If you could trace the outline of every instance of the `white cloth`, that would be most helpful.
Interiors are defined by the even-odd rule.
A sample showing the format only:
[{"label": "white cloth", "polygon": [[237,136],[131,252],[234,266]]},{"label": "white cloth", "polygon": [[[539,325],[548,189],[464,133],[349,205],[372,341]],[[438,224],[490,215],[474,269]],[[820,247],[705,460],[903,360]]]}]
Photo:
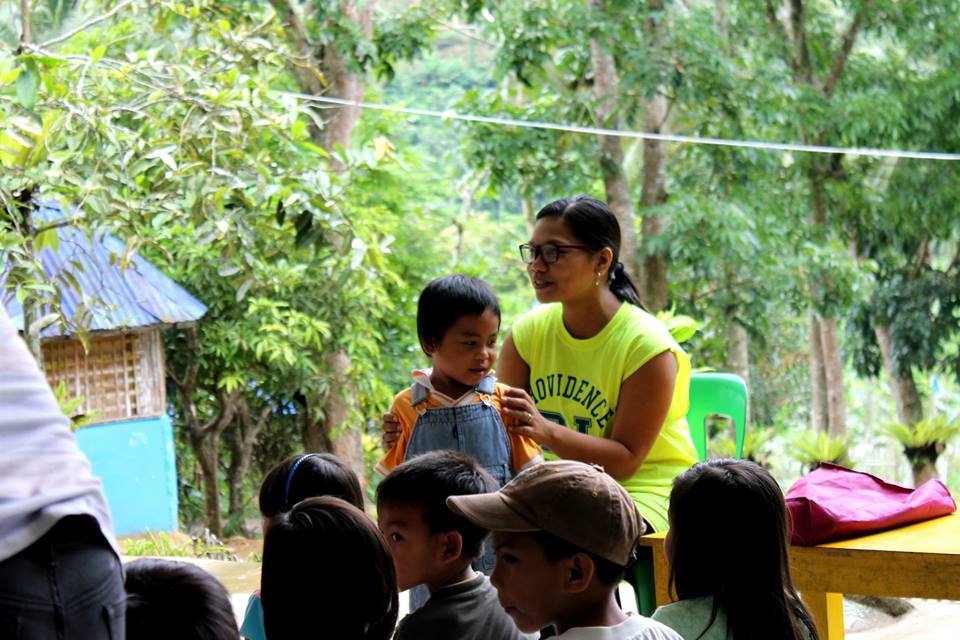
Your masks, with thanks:
[{"label": "white cloth", "polygon": [[47,382],[9,318],[2,304],[0,304],[0,561],[10,558],[35,542],[65,516],[86,514],[96,518],[105,537],[119,556],[111,519],[100,481],[93,475],[90,463],[79,448],[67,418],[63,415]]},{"label": "white cloth", "polygon": [[681,636],[667,626],[655,621],[636,614],[628,614],[628,619],[617,625],[610,627],[574,627],[557,636],[555,640],[684,640]]}]

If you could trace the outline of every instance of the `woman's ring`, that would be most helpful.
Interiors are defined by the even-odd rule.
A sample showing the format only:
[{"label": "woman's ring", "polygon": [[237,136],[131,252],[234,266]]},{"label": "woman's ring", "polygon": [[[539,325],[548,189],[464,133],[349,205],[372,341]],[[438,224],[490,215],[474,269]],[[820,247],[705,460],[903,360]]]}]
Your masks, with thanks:
[{"label": "woman's ring", "polygon": [[526,414],[528,424],[532,424],[532,417],[533,419],[532,413],[528,411]]}]

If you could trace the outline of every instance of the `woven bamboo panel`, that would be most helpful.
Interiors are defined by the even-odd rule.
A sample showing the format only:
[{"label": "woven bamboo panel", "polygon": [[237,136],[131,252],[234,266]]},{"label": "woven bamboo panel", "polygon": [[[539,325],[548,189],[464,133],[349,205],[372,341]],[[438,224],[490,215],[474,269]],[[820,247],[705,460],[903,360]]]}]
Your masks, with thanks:
[{"label": "woven bamboo panel", "polygon": [[155,330],[141,332],[92,337],[89,342],[89,351],[85,352],[81,341],[72,339],[46,341],[43,345],[45,374],[52,388],[64,382],[68,397],[81,396],[84,400],[84,412],[88,415],[95,411],[94,422],[99,423],[119,420],[158,416],[164,413],[165,398],[162,347],[159,332]]}]

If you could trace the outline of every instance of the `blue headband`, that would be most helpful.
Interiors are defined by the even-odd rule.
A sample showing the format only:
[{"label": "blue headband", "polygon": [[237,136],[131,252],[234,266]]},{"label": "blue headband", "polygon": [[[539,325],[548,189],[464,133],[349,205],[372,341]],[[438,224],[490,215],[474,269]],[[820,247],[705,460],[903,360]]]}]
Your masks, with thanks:
[{"label": "blue headband", "polygon": [[310,453],[302,456],[294,463],[288,475],[285,487],[283,505],[285,509],[289,507],[289,495],[290,489],[295,472],[302,462],[312,457],[316,457],[320,454],[314,453]]}]

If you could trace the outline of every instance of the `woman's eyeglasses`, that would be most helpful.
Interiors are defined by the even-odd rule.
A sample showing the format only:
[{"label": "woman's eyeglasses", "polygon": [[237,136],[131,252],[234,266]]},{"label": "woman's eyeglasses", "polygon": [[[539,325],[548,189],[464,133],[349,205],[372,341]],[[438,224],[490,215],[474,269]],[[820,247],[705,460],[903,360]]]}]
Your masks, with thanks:
[{"label": "woman's eyeglasses", "polygon": [[588,249],[588,246],[577,244],[565,244],[547,243],[540,245],[535,245],[531,243],[524,243],[519,246],[521,257],[524,263],[529,265],[534,263],[538,258],[542,259],[545,264],[552,264],[556,262],[562,254],[564,250],[571,249]]}]

